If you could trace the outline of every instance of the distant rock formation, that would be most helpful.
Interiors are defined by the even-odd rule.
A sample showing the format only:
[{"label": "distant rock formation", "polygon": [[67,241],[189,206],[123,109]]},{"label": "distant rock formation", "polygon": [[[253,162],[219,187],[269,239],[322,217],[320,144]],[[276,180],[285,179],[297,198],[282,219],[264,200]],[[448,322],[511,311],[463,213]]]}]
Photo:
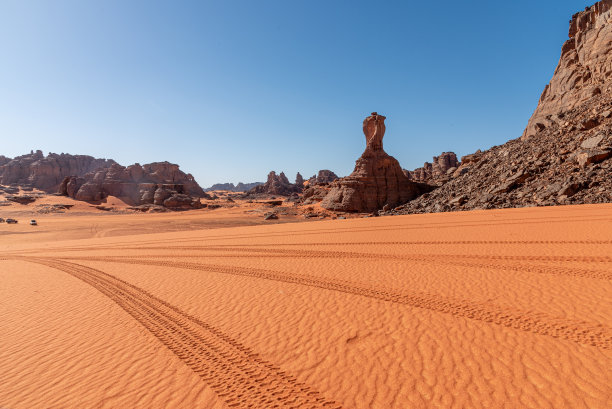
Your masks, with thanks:
[{"label": "distant rock formation", "polygon": [[431,190],[431,186],[410,181],[408,177],[404,174],[398,161],[384,151],[382,142],[385,131],[384,117],[374,112],[363,121],[363,130],[366,140],[366,148],[363,154],[356,162],[355,170],[349,176],[339,179],[332,183],[330,191],[321,202],[321,206],[330,210],[348,212],[373,212],[384,207],[394,207],[407,202],[427,191]]},{"label": "distant rock formation", "polygon": [[115,163],[109,167],[88,173],[82,177],[68,176],[60,184],[59,193],[79,200],[94,202],[99,201],[109,196],[119,197],[132,205],[154,204],[171,208],[185,209],[201,207],[199,197],[208,197],[190,174],[186,174],[180,170],[178,165],[167,162],[156,162],[144,165],[136,164],[126,167]]},{"label": "distant rock formation", "polygon": [[563,45],[561,60],[549,85],[546,89],[523,137],[485,151],[464,156],[452,179],[435,190],[393,210],[388,214],[402,214],[533,206],[549,206],[565,204],[612,203],[612,39],[612,0],[599,2],[574,16],[570,23],[570,40]]},{"label": "distant rock formation", "polygon": [[271,171],[268,175],[267,180],[263,185],[259,185],[248,191],[248,194],[263,194],[270,195],[289,196],[294,193],[300,193],[302,189],[294,184],[290,183],[283,171],[278,176],[275,171]]},{"label": "distant rock formation", "polygon": [[444,152],[437,156],[433,156],[433,163],[425,162],[423,167],[410,171],[403,170],[404,172],[412,181],[437,185],[443,184],[449,180],[460,165],[454,152]]},{"label": "distant rock formation", "polygon": [[296,176],[295,182],[295,186],[301,189],[305,188],[304,187],[304,180],[302,175],[298,172]]},{"label": "distant rock formation", "polygon": [[50,153],[45,157],[41,150],[35,152],[33,151],[29,154],[16,157],[12,159],[0,156],[0,184],[7,185],[15,185],[26,186],[35,188],[50,192],[55,191],[66,176],[75,175],[82,176],[89,172],[102,168],[107,168],[116,163],[114,160],[98,159],[90,156],[82,155],[58,154]]},{"label": "distant rock formation", "polygon": [[339,178],[335,173],[330,170],[324,169],[319,171],[317,175],[313,175],[308,181],[310,186],[317,184],[327,184],[331,183]]},{"label": "distant rock formation", "polygon": [[523,139],[533,136],[547,128],[565,123],[564,114],[568,111],[588,103],[592,99],[599,95],[612,93],[612,26],[612,0],[603,0],[574,15],[570,21],[569,38],[562,47],[560,60],[551,81],[545,88],[540,98],[539,103],[523,134]]},{"label": "distant rock formation", "polygon": [[204,189],[205,192],[221,190],[227,191],[238,192],[244,192],[248,191],[257,186],[265,184],[262,182],[244,183],[240,182],[236,185],[232,183],[223,183],[215,184],[208,188]]}]

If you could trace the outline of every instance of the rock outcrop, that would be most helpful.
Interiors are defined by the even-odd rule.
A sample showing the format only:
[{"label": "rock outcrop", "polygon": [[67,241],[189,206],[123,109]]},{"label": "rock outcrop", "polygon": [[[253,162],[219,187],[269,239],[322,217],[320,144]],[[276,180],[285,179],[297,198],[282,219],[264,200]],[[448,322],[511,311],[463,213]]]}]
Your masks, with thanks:
[{"label": "rock outcrop", "polygon": [[427,185],[413,182],[404,174],[398,161],[384,151],[382,142],[385,131],[385,117],[374,112],[363,121],[363,130],[366,140],[366,150],[356,162],[355,170],[349,176],[339,179],[332,183],[330,191],[321,202],[321,206],[329,210],[348,212],[373,212],[385,207],[394,207],[409,201],[432,189]]},{"label": "rock outcrop", "polygon": [[302,175],[298,172],[296,176],[295,182],[295,186],[301,189],[305,188],[304,187],[304,179]]},{"label": "rock outcrop", "polygon": [[323,170],[319,170],[317,175],[314,175],[308,180],[309,186],[325,184],[329,184],[340,178],[335,173],[330,170],[325,169]]},{"label": "rock outcrop", "polygon": [[41,150],[33,151],[29,154],[16,157],[12,159],[4,157],[0,157],[0,184],[9,185],[17,185],[31,187],[50,192],[56,191],[59,185],[65,177],[72,175],[82,176],[89,172],[103,168],[107,168],[116,163],[112,160],[100,159],[85,155],[56,154],[50,153],[45,157]]},{"label": "rock outcrop", "polygon": [[277,175],[275,171],[271,171],[268,175],[267,180],[263,185],[259,185],[248,191],[248,194],[263,194],[270,195],[289,196],[294,193],[299,193],[303,190],[294,184],[290,183],[283,171]]},{"label": "rock outcrop", "polygon": [[563,45],[561,60],[553,78],[546,89],[523,137],[485,151],[464,156],[452,179],[434,191],[386,213],[391,214],[405,214],[463,210],[612,202],[612,98],[612,0],[599,2],[574,16],[570,23],[570,40]]},{"label": "rock outcrop", "polygon": [[523,138],[531,137],[548,128],[565,123],[564,115],[569,111],[587,103],[599,95],[612,93],[612,0],[603,0],[574,15],[570,21],[569,38],[562,47],[560,60],[551,81],[545,88],[540,98],[539,103],[523,134]]},{"label": "rock outcrop", "polygon": [[99,201],[109,196],[115,196],[121,198],[131,205],[151,204],[179,209],[200,208],[201,204],[199,198],[208,196],[201,188],[190,174],[186,174],[180,170],[178,165],[167,162],[157,162],[143,165],[137,164],[125,167],[115,163],[109,167],[88,173],[82,177],[68,176],[62,182],[59,188],[59,193],[79,200],[94,202]]},{"label": "rock outcrop", "polygon": [[423,167],[410,171],[403,170],[404,172],[411,180],[422,183],[426,183],[434,185],[440,185],[446,182],[452,178],[454,173],[460,165],[454,152],[444,152],[437,156],[433,156],[433,163],[425,162]]}]

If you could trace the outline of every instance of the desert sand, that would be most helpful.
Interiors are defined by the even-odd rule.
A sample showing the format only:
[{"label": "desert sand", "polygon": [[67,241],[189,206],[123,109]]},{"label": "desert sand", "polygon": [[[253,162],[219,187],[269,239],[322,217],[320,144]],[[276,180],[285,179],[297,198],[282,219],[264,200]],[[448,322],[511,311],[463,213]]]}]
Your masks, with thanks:
[{"label": "desert sand", "polygon": [[64,215],[38,215],[39,226],[0,224],[0,407],[8,409],[35,408],[496,408],[602,408],[611,407],[612,329],[612,204],[513,209],[292,223],[265,224],[240,209],[197,210],[178,214],[100,214],[76,207]]}]

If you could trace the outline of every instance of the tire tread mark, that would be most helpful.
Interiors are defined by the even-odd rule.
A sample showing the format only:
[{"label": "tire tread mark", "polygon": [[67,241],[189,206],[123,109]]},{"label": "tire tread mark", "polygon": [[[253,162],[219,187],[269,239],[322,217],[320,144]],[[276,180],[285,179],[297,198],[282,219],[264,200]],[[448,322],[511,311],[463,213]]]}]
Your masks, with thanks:
[{"label": "tire tread mark", "polygon": [[203,322],[136,286],[107,273],[83,265],[50,259],[24,257],[19,259],[51,267],[65,272],[87,283],[111,299],[140,323],[165,345],[197,374],[231,407],[237,406],[247,408],[342,408],[337,403],[324,399],[319,393],[280,370],[280,368],[260,358],[257,354],[211,325]]},{"label": "tire tread mark", "polygon": [[543,313],[527,311],[498,306],[492,303],[480,303],[466,300],[462,300],[421,292],[398,292],[391,289],[379,288],[362,283],[345,280],[332,279],[263,269],[181,262],[177,261],[167,262],[148,260],[118,259],[111,257],[102,258],[82,258],[86,261],[100,261],[136,265],[147,265],[178,268],[258,278],[331,290],[429,310],[452,315],[457,317],[481,321],[536,334],[548,336],[606,349],[612,349],[612,329],[601,324],[560,318]]}]

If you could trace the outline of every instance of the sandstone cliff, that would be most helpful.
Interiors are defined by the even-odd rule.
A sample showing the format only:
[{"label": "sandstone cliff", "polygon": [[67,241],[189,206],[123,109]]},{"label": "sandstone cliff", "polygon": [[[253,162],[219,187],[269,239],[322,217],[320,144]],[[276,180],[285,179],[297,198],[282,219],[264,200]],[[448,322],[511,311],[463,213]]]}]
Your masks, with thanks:
[{"label": "sandstone cliff", "polygon": [[116,163],[112,160],[102,159],[98,159],[90,156],[82,155],[58,154],[50,153],[45,157],[41,151],[38,150],[29,154],[16,157],[12,159],[0,156],[0,184],[7,185],[18,185],[31,187],[51,192],[56,191],[59,185],[66,176],[75,175],[82,176],[89,172],[102,168],[107,168]]},{"label": "sandstone cliff", "polygon": [[462,210],[612,202],[612,32],[612,0],[599,2],[583,11],[574,15],[570,23],[570,39],[563,45],[560,62],[550,83],[546,88],[522,138],[513,140],[485,151],[464,156],[452,179],[434,191],[387,213],[404,214]]},{"label": "sandstone cliff", "polygon": [[612,0],[603,0],[574,15],[570,23],[569,38],[562,47],[560,60],[551,81],[545,88],[542,94],[538,105],[523,134],[523,138],[531,137],[547,128],[564,122],[563,117],[566,112],[582,105],[589,104],[590,100],[602,94],[612,94]]}]

